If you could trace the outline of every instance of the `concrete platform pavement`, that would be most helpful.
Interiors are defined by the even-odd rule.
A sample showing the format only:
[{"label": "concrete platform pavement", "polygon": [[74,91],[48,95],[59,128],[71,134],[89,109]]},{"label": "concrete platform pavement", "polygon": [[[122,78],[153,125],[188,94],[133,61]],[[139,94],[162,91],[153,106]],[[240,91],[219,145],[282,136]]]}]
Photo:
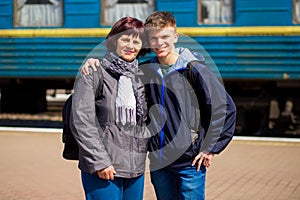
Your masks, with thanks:
[{"label": "concrete platform pavement", "polygon": [[[267,200],[300,200],[300,143],[290,142],[284,142],[246,141],[234,140],[222,154],[214,158],[212,165],[208,170],[207,175],[206,200],[258,200],[262,199]],[[84,198],[80,180],[80,173],[77,167],[77,163],[72,161],[65,161],[61,156],[62,145],[61,140],[61,134],[56,133],[23,132],[9,131],[0,131],[0,200],[83,200]],[[144,200],[155,200],[154,192],[149,179],[149,170],[146,175]]]}]

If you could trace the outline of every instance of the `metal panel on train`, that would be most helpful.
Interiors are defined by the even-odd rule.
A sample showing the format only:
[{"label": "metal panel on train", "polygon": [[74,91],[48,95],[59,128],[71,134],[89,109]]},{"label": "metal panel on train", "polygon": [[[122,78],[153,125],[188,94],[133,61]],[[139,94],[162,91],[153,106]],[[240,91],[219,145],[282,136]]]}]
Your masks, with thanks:
[{"label": "metal panel on train", "polygon": [[[289,97],[297,103],[300,98],[297,91],[300,87],[300,0],[174,0],[140,0],[120,1],[98,0],[43,0],[43,5],[38,5],[36,0],[25,1],[11,0],[1,0],[0,5],[0,81],[2,99],[8,96],[15,98],[11,91],[29,90],[33,88],[40,92],[39,98],[43,96],[45,89],[61,88],[66,89],[72,88],[74,79],[82,63],[86,57],[100,55],[106,50],[101,48],[95,51],[93,55],[88,55],[99,43],[103,42],[113,23],[122,16],[128,15],[137,17],[143,20],[154,10],[166,10],[173,13],[177,21],[178,32],[190,38],[203,47],[213,62],[207,65],[216,65],[225,84],[234,97],[237,103],[247,110],[255,105],[264,107],[260,112],[261,116],[271,114],[270,102],[274,99],[278,100],[280,109],[284,109],[284,103]],[[52,19],[41,15],[37,17],[27,14],[35,9],[43,9],[53,13],[56,17]],[[189,42],[181,40],[178,45],[194,48]],[[300,105],[295,103],[295,110],[300,110]],[[244,114],[241,108],[239,116]],[[152,54],[142,59],[148,59]],[[245,123],[246,116],[241,124]],[[248,103],[243,103],[246,99]]]}]

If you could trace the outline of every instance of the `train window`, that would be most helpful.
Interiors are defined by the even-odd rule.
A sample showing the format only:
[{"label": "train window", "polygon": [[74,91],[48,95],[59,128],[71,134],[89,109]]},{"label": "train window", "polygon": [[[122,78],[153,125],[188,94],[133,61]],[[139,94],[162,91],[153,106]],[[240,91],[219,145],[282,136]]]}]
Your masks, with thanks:
[{"label": "train window", "polygon": [[128,16],[134,17],[143,21],[145,20],[148,15],[154,11],[154,0],[102,0],[102,12],[101,23],[104,25],[111,25],[115,23],[118,20],[123,17]]},{"label": "train window", "polygon": [[293,21],[294,23],[298,23],[299,25],[300,21],[300,0],[293,0]]},{"label": "train window", "polygon": [[16,0],[14,1],[15,5],[15,25],[18,26],[29,27],[52,26],[60,26],[62,25],[63,17],[63,0]]},{"label": "train window", "polygon": [[233,0],[198,0],[198,22],[201,24],[228,24],[233,22]]}]

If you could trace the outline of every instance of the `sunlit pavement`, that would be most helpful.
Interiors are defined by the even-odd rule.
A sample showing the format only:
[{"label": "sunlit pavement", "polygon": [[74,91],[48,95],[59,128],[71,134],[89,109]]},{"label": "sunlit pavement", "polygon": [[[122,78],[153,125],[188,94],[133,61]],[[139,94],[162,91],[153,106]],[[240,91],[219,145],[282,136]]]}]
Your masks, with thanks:
[{"label": "sunlit pavement", "polygon": [[[287,200],[300,200],[300,142],[291,142],[234,140],[222,154],[215,157],[211,166],[208,170],[207,176],[206,195],[206,200],[257,200],[261,199],[270,200],[278,199]],[[83,191],[81,186],[80,173],[77,167],[77,162],[64,160],[61,156],[61,152],[63,147],[60,133],[21,132],[0,130],[0,156],[1,160],[0,171],[0,200],[76,200],[84,199]],[[146,173],[144,200],[155,200],[155,195],[149,177],[149,169]]]}]

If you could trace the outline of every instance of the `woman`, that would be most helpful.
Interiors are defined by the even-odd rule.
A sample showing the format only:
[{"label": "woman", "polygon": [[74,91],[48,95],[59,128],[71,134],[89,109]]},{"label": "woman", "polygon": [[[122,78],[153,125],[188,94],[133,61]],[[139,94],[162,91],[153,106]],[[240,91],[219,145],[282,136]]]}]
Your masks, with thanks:
[{"label": "woman", "polygon": [[139,200],[143,199],[144,177],[145,163],[148,139],[144,128],[147,110],[146,102],[144,96],[144,88],[139,77],[141,73],[138,69],[138,65],[137,56],[146,54],[147,50],[142,48],[142,44],[144,39],[144,27],[143,22],[131,17],[125,17],[116,22],[107,36],[105,43],[107,50],[106,55],[99,61],[102,68],[103,76],[103,87],[95,102],[95,97],[93,85],[93,73],[98,73],[91,70],[89,75],[85,75],[81,74],[75,83],[72,105],[72,131],[79,147],[79,167],[81,171],[82,182],[87,200],[94,199]]}]

